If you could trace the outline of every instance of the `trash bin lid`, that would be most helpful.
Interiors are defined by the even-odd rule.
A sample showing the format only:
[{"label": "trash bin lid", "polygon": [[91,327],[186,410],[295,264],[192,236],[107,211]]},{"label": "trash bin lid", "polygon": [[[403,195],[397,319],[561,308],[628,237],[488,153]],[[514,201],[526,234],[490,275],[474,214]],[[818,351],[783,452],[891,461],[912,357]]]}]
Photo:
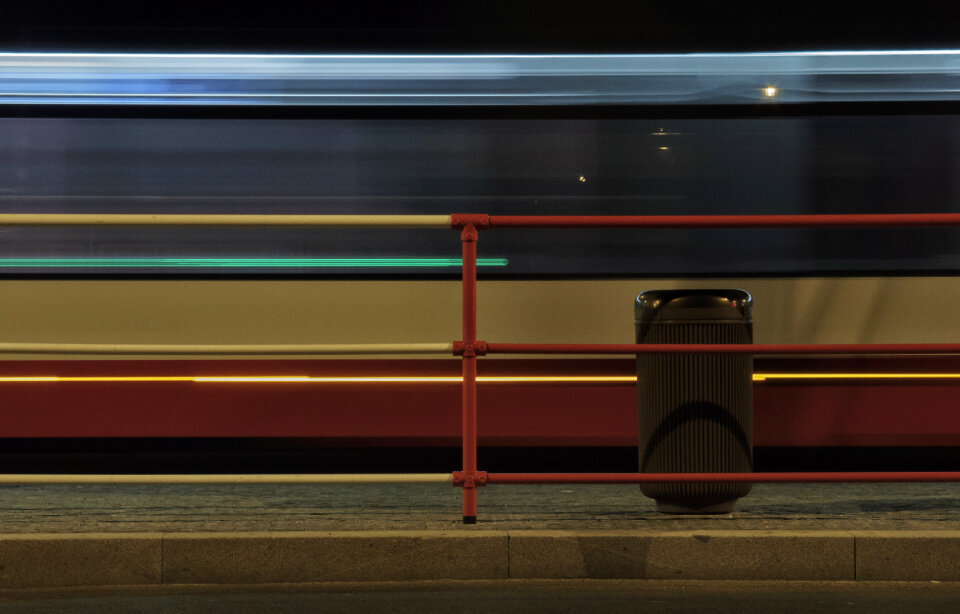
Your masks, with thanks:
[{"label": "trash bin lid", "polygon": [[652,290],[641,292],[635,299],[635,319],[637,323],[679,320],[712,320],[746,322],[752,322],[752,297],[747,291],[736,289],[694,289],[688,290],[677,289],[673,290]]}]

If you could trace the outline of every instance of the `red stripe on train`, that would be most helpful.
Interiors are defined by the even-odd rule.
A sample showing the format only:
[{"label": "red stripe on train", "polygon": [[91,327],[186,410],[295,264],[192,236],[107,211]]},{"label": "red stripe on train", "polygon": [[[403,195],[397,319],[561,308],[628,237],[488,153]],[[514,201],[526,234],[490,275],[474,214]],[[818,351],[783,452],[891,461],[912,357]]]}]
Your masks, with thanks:
[{"label": "red stripe on train", "polygon": [[[456,383],[341,383],[45,382],[0,382],[0,437],[318,437],[343,445],[460,445],[460,386]],[[755,384],[754,444],[758,446],[891,446],[960,445],[960,412],[956,409],[960,380],[877,381],[862,383],[839,380],[804,380],[787,382],[764,382]],[[479,432],[481,445],[631,446],[637,443],[636,394],[631,384],[484,383],[479,390]],[[178,361],[0,361],[0,376],[142,376],[223,375],[459,376],[460,361],[450,360]],[[954,357],[899,357],[895,359],[758,359],[757,371],[960,371]],[[480,375],[632,375],[632,360],[492,360],[479,360]]]}]

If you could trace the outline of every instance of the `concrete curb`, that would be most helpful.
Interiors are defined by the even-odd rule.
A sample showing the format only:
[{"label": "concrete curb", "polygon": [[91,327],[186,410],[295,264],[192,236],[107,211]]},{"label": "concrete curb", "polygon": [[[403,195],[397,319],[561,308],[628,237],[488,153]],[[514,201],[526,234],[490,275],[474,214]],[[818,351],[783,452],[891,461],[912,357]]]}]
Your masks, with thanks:
[{"label": "concrete curb", "polygon": [[759,580],[869,580],[960,581],[960,531],[702,531],[670,532],[626,531],[539,531],[454,530],[446,531],[220,533],[0,534],[0,589],[127,585],[302,583],[306,582],[542,578]]}]

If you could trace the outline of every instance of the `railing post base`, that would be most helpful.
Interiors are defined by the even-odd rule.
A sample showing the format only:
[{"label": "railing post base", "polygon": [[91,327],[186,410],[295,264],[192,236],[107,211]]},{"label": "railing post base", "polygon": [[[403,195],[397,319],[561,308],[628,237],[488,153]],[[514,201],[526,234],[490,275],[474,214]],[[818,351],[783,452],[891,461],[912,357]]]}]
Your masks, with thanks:
[{"label": "railing post base", "polygon": [[478,497],[477,489],[487,484],[487,473],[483,471],[475,471],[455,471],[452,475],[452,482],[453,486],[462,488],[462,514],[463,524],[477,524],[477,503]]},{"label": "railing post base", "polygon": [[462,496],[463,508],[462,523],[465,525],[477,524],[477,485],[468,483],[463,486]]}]

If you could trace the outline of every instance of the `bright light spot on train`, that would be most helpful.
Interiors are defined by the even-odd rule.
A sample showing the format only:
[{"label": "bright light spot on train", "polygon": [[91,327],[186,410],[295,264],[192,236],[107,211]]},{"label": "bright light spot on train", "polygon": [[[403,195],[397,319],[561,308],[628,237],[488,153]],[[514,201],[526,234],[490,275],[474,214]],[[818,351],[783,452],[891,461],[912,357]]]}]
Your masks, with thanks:
[{"label": "bright light spot on train", "polygon": [[660,146],[658,149],[662,151],[666,151],[669,150],[669,147],[665,146]]},{"label": "bright light spot on train", "polygon": [[582,183],[585,183],[586,181],[586,177],[582,175],[581,174],[578,178],[578,181]]},{"label": "bright light spot on train", "polygon": [[771,98],[777,96],[778,92],[777,88],[773,86],[768,86],[763,89],[764,96]]}]

